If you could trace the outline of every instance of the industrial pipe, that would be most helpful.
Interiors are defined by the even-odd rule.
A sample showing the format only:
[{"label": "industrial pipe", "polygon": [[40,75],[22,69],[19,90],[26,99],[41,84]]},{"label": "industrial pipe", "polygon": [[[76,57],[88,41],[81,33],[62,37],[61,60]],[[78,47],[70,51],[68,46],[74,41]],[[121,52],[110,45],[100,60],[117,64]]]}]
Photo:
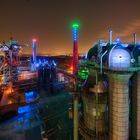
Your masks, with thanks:
[{"label": "industrial pipe", "polygon": [[[98,140],[98,98],[97,87],[96,89],[96,94],[95,92],[96,96],[96,140]],[[98,73],[96,71],[96,87],[98,84]]]},{"label": "industrial pipe", "polygon": [[106,51],[101,55],[101,59],[100,62],[101,60],[100,67],[100,73],[102,74],[103,63],[102,65],[103,56],[108,52]]},{"label": "industrial pipe", "polygon": [[74,140],[78,140],[78,95],[74,95]]},{"label": "industrial pipe", "polygon": [[109,31],[110,37],[110,46],[112,43],[112,30]]},{"label": "industrial pipe", "polygon": [[134,45],[136,48],[136,33],[134,33]]}]

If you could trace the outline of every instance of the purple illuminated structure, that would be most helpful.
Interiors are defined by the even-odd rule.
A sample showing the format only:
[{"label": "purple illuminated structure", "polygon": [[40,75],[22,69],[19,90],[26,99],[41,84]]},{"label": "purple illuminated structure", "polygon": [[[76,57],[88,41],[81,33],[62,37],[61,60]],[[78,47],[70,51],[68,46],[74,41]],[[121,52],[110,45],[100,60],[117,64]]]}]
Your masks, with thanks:
[{"label": "purple illuminated structure", "polygon": [[35,39],[32,39],[32,43],[33,53],[33,62],[35,65],[36,61],[36,45],[37,39],[33,38]]}]

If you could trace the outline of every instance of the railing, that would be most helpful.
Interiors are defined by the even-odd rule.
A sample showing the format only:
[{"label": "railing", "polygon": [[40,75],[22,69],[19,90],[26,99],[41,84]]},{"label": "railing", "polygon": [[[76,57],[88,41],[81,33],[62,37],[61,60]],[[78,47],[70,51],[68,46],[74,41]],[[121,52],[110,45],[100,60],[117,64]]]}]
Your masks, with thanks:
[{"label": "railing", "polygon": [[[128,72],[139,71],[140,70],[140,66],[136,64],[135,65],[131,65],[127,63],[115,63],[117,64],[112,63],[114,64],[109,67],[104,65],[102,66],[103,70],[107,70],[108,72],[108,70],[113,71],[125,71],[123,72],[128,71]],[[98,63],[91,61],[84,60],[80,62],[81,66],[84,66],[88,68],[96,69],[100,69],[100,65]]]}]

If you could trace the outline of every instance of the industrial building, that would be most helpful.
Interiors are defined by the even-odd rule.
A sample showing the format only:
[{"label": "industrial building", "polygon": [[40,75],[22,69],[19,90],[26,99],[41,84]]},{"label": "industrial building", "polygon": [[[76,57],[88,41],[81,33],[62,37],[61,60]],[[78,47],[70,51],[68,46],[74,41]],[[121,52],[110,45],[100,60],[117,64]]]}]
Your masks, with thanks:
[{"label": "industrial building", "polygon": [[16,41],[10,38],[10,42],[6,43],[5,42],[0,46],[0,50],[2,53],[0,64],[1,67],[0,72],[0,107],[0,140],[8,140],[6,139],[15,140],[29,140],[56,139],[64,140],[72,137],[71,134],[72,128],[71,122],[68,117],[69,101],[69,96],[68,92],[64,90],[64,84],[58,81],[63,79],[57,79],[56,74],[56,68],[57,64],[54,57],[49,57],[51,58],[40,56],[36,57],[36,39],[32,39],[32,44],[33,52],[32,56],[28,57],[24,56],[20,56],[20,51],[24,46],[27,50],[28,45],[21,45]]},{"label": "industrial building", "polygon": [[[117,38],[114,42],[112,39],[112,31],[110,31],[110,41],[103,41],[101,40],[97,43],[89,50],[85,59],[80,62],[79,67],[79,72],[86,68],[89,72],[88,78],[81,80],[81,85],[83,85],[81,90],[82,102],[83,102],[82,117],[80,117],[80,122],[79,126],[80,134],[87,140],[129,140],[140,140],[140,101],[139,103],[140,95],[140,89],[139,85],[140,79],[140,45],[136,41],[136,34],[134,34],[134,43],[126,43]],[[78,75],[82,79],[81,74]]]},{"label": "industrial building", "polygon": [[[32,59],[31,61],[30,57],[22,57],[20,56],[23,48],[27,49],[28,45],[22,45],[17,42],[19,41],[16,41],[11,38],[9,42],[7,44],[4,40],[0,47],[0,51],[2,55],[1,57],[0,64],[0,78],[1,76],[0,85],[0,93],[2,98],[1,101],[1,106],[14,103],[21,103],[26,102],[25,95],[19,94],[23,91],[26,91],[31,90],[37,86],[37,72],[35,68],[34,61],[32,64]],[[35,46],[35,44],[34,39],[32,43],[33,45],[31,46]],[[35,51],[35,49],[34,48],[33,51],[33,55]],[[12,98],[15,98],[14,101]],[[9,103],[6,102],[8,101]],[[11,95],[11,99],[10,98]]]}]

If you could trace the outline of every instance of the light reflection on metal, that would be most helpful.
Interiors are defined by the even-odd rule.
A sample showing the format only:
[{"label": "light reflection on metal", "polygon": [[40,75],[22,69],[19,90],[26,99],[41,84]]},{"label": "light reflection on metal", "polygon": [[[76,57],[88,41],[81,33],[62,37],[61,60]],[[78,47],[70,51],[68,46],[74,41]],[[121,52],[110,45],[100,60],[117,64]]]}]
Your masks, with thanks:
[{"label": "light reflection on metal", "polygon": [[114,69],[118,68],[116,69],[122,69],[130,67],[131,61],[131,57],[128,51],[127,50],[113,47],[111,51],[110,50],[109,59],[109,68]]},{"label": "light reflection on metal", "polygon": [[107,91],[107,87],[105,85],[104,81],[99,81],[97,85],[94,86],[94,88],[89,88],[89,92],[96,93],[106,93]]},{"label": "light reflection on metal", "polygon": [[9,97],[14,91],[13,86],[12,88],[12,83],[10,83],[9,86],[4,88],[3,91],[3,95],[1,100],[0,105],[5,105],[13,103],[12,102],[12,101]]},{"label": "light reflection on metal", "polygon": [[30,92],[26,92],[25,95],[26,99],[26,103],[30,103],[34,102],[37,98],[37,93],[34,91],[28,91]]},{"label": "light reflection on metal", "polygon": [[31,110],[30,106],[21,106],[23,107],[19,107],[18,110],[18,114],[21,114],[26,113],[30,111],[31,111]]},{"label": "light reflection on metal", "polygon": [[36,72],[26,71],[22,71],[20,72],[19,73],[18,79],[19,81],[22,80],[26,80],[34,78],[38,77],[37,76]]}]

